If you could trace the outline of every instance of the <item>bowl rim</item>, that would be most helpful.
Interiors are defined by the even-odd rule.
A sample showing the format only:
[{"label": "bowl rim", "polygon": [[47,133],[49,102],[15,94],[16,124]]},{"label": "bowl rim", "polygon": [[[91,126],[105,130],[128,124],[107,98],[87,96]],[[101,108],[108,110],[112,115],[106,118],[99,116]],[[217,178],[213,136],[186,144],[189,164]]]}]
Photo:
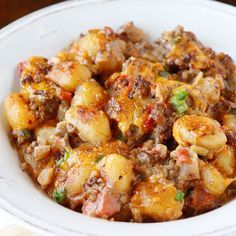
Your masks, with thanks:
[{"label": "bowl rim", "polygon": [[[132,2],[138,1],[142,2],[144,0],[70,0],[57,3],[52,5],[33,12],[9,24],[0,30],[0,43],[5,40],[9,36],[22,29],[28,25],[34,22],[39,20],[43,17],[68,9],[85,5],[95,4],[99,3],[120,1],[127,2]],[[59,231],[54,230],[59,227],[58,225],[50,225],[53,227],[47,228],[46,223],[43,219],[38,219],[37,216],[29,214],[18,207],[13,205],[6,199],[0,198],[0,208],[10,215],[14,217],[15,221],[24,226],[31,229],[35,232],[53,235]],[[187,4],[199,6],[203,8],[207,8],[213,10],[222,14],[230,15],[236,19],[236,8],[230,5],[224,3],[211,0],[178,0]],[[211,235],[215,233],[223,233],[227,229],[231,229],[227,233],[231,234],[236,231],[236,222],[235,224],[213,230],[199,234],[194,234],[194,236],[198,236]],[[61,226],[62,231],[75,234],[96,236],[96,235],[78,231],[79,230],[70,230]],[[127,224],[127,222],[115,222],[118,224],[124,223]],[[146,0],[145,1],[154,2],[157,0]],[[174,0],[165,0],[171,2],[177,2]],[[187,219],[183,219],[176,221],[171,222],[176,222],[185,220]],[[31,218],[33,220],[28,220],[27,218]],[[159,224],[158,222],[156,223],[150,223],[152,224]],[[145,223],[147,226],[149,223]],[[135,225],[137,223],[132,223]],[[42,223],[44,223],[44,227]]]}]

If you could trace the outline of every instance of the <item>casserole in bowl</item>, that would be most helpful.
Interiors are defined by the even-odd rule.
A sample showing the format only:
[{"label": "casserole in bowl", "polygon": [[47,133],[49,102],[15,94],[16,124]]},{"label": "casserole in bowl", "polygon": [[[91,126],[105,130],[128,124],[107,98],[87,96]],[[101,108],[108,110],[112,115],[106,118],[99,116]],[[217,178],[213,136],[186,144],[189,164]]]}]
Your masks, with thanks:
[{"label": "casserole in bowl", "polygon": [[[203,17],[199,17],[201,12],[196,12],[199,8],[208,9],[205,7],[212,3],[201,2],[201,7],[197,6],[194,2],[181,2],[181,8],[176,12],[174,8],[174,3],[170,1],[169,3],[148,1],[144,6],[148,9],[155,9],[154,15],[149,14],[145,17],[145,21],[141,18],[142,6],[142,1],[123,1],[119,3],[114,1],[110,2],[105,2],[89,4],[84,3],[70,2],[50,8],[43,19],[37,20],[39,16],[32,18],[32,23],[27,24],[20,30],[12,26],[12,34],[9,29],[2,32],[2,51],[7,50],[6,56],[2,62],[1,78],[8,78],[9,84],[6,83],[1,95],[3,97],[14,89],[10,86],[17,84],[9,78],[14,78],[12,72],[17,62],[32,55],[50,56],[63,47],[78,34],[75,28],[79,28],[79,32],[84,31],[90,28],[101,27],[108,24],[115,28],[122,23],[131,19],[135,21],[137,25],[152,33],[151,37],[156,39],[155,33],[171,28],[179,24],[185,25],[186,28],[196,33],[205,44],[210,46],[218,51],[223,51],[234,56],[234,52],[230,44],[230,37],[225,37],[228,33],[232,33],[233,29],[229,32],[224,28],[222,28],[220,34],[216,33],[215,37],[212,37],[214,23],[213,19],[222,19],[218,22],[224,21],[224,25],[229,24],[234,17],[229,14],[219,16],[217,10],[208,10],[212,15],[212,25],[210,20],[207,26],[203,26],[200,21]],[[191,235],[194,228],[194,223],[201,222],[205,222],[204,218],[209,219],[212,223],[214,217],[220,217],[222,210],[229,216],[227,220],[224,224],[225,227],[230,225],[230,214],[234,214],[228,209],[232,209],[234,202],[232,202],[219,209],[207,214],[185,220],[180,220],[175,222],[139,225],[134,224],[107,222],[89,218],[74,213],[63,208],[59,208],[37,190],[32,188],[32,183],[19,171],[16,155],[9,145],[8,149],[4,147],[4,156],[9,157],[3,159],[2,182],[2,200],[8,201],[2,205],[12,212],[11,207],[16,207],[13,214],[25,214],[22,218],[26,221],[30,221],[31,225],[39,224],[49,231],[54,232],[67,234],[80,233],[100,235],[115,233],[115,229],[118,224],[123,225],[119,232],[121,234],[123,229],[127,234],[146,232],[154,232],[157,230],[166,234],[182,228],[185,224],[192,225],[180,234]],[[66,27],[77,20],[80,22],[85,19],[83,13],[90,11],[94,11],[101,22],[94,24],[93,16],[86,18],[86,24],[82,24],[74,25],[73,29]],[[113,11],[120,4],[123,6],[122,11],[123,15],[121,19],[114,17],[114,22],[110,22],[107,17],[111,16]],[[204,227],[209,229],[210,225],[202,224],[202,228],[196,227],[195,233],[207,232]],[[62,18],[64,13],[67,16],[63,22],[58,23],[58,13]],[[128,8],[134,4],[137,12],[128,12]],[[191,11],[191,23],[185,19]],[[107,13],[101,18],[102,9]],[[88,227],[90,220],[94,227]],[[57,224],[64,227],[59,227],[54,231]],[[155,19],[160,20],[161,24],[157,23]],[[231,8],[226,7],[224,9],[230,11]],[[171,15],[171,11],[175,11],[175,15]],[[105,224],[107,228],[100,229]],[[6,132],[2,134],[6,139]],[[104,4],[110,7],[105,9]],[[50,211],[45,212],[46,209],[50,209]],[[25,35],[30,35],[29,39]],[[230,211],[226,213],[226,208]],[[12,154],[8,153],[11,149]],[[231,226],[226,229],[230,230]],[[26,44],[26,39],[29,40]],[[8,158],[12,155],[13,158]]]}]

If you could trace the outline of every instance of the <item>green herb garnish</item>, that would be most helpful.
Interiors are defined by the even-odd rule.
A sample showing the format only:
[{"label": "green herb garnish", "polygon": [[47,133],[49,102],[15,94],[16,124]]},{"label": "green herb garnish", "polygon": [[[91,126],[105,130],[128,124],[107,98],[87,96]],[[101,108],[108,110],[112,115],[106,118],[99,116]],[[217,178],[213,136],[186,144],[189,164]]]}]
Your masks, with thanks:
[{"label": "green herb garnish", "polygon": [[175,198],[175,200],[181,203],[184,201],[184,196],[185,196],[184,192],[180,191],[177,191]]},{"label": "green herb garnish", "polygon": [[172,93],[172,97],[170,98],[170,102],[174,107],[177,111],[178,113],[182,113],[186,111],[187,109],[188,111],[188,106],[186,102],[186,101],[188,94],[187,90],[184,88],[179,88],[175,89]]},{"label": "green herb garnish", "polygon": [[170,74],[166,71],[160,71],[159,74],[161,77],[168,78],[168,77]]},{"label": "green herb garnish", "polygon": [[179,104],[177,108],[176,108],[178,112],[179,113],[181,113],[179,114],[183,113],[188,110],[188,107],[186,103],[182,103],[184,104]]},{"label": "green herb garnish", "polygon": [[127,139],[122,133],[121,131],[117,136],[116,139],[119,140],[120,140],[126,143],[129,141]]},{"label": "green herb garnish", "polygon": [[95,160],[96,165],[98,163],[102,160],[104,156],[102,155],[101,155],[97,156],[97,158]]},{"label": "green herb garnish", "polygon": [[65,151],[64,156],[60,159],[56,161],[56,164],[59,168],[60,166],[63,162],[67,161],[70,155],[71,154],[67,151]]},{"label": "green herb garnish", "polygon": [[66,197],[66,193],[65,189],[60,189],[55,191],[54,191],[52,195],[52,196],[56,201],[57,203],[62,204],[64,201]]}]

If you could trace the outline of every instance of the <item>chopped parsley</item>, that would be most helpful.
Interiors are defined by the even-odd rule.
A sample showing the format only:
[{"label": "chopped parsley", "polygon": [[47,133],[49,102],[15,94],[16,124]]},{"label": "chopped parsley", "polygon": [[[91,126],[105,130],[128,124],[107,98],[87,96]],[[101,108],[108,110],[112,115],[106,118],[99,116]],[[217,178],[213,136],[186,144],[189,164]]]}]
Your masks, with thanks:
[{"label": "chopped parsley", "polygon": [[184,192],[180,191],[177,191],[175,198],[175,200],[181,203],[184,201],[184,196],[185,196]]},{"label": "chopped parsley", "polygon": [[54,191],[52,195],[52,196],[56,201],[57,203],[61,204],[65,201],[66,195],[66,190],[64,189],[60,189],[55,191]]},{"label": "chopped parsley", "polygon": [[170,99],[170,102],[177,111],[178,113],[182,113],[188,110],[188,106],[186,102],[187,97],[188,95],[188,91],[184,88],[179,88],[175,89],[172,93],[172,95]]}]

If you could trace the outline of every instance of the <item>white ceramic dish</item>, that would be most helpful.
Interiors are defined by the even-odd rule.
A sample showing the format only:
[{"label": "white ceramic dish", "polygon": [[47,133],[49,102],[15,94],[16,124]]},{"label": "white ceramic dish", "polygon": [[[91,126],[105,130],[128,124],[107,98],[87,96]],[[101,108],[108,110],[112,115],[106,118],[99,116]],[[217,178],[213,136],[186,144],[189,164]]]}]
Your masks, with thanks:
[{"label": "white ceramic dish", "polygon": [[[164,30],[170,30],[179,24],[196,33],[199,38],[207,45],[218,51],[223,51],[234,57],[236,56],[235,38],[236,32],[236,8],[211,1],[195,0],[162,0],[158,1],[150,0],[136,1],[127,0],[125,1],[68,1],[39,11],[19,20],[0,31],[0,76],[1,80],[0,93],[1,104],[6,95],[17,88],[17,82],[14,75],[16,64],[32,55],[51,56],[67,45],[81,33],[88,29],[108,25],[116,28],[123,23],[132,20],[139,26],[146,30],[154,40]],[[0,206],[5,210],[16,217],[22,223],[45,234],[50,233],[57,235],[88,235],[99,236],[134,235],[138,236],[145,235],[172,235],[179,236],[192,235],[196,236],[211,235],[235,235],[236,229],[236,201],[231,202],[223,207],[205,214],[192,218],[170,222],[145,224],[109,222],[102,220],[85,216],[60,206],[45,196],[20,169],[17,154],[10,144],[3,119],[0,123],[0,143],[1,147],[0,168]]]}]

